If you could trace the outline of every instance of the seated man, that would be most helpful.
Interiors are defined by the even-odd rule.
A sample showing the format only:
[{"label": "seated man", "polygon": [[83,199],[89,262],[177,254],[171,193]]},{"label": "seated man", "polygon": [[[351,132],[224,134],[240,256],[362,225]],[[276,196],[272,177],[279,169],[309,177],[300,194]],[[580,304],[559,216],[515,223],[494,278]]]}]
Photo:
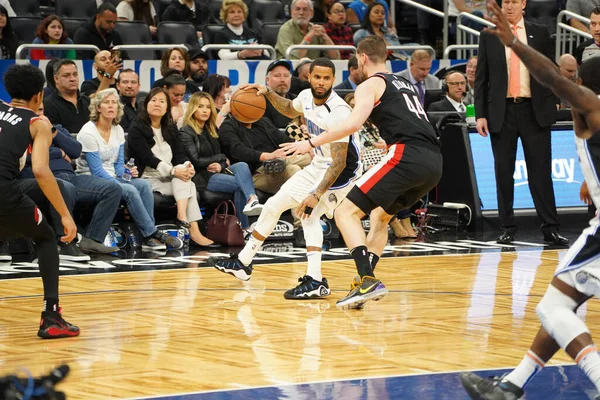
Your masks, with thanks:
[{"label": "seated man", "polygon": [[429,112],[466,112],[466,106],[463,101],[467,93],[467,79],[466,75],[458,71],[451,71],[446,74],[443,81],[442,88],[446,96],[440,100],[430,104],[427,110]]},{"label": "seated man", "polygon": [[136,117],[138,112],[137,105],[137,99],[140,89],[139,76],[133,69],[124,69],[119,74],[116,87],[120,95],[120,99],[124,106],[124,113],[121,119],[120,124],[124,131],[128,132],[131,124]]},{"label": "seated man", "polygon": [[[80,143],[72,137],[62,126],[58,125],[53,128],[53,140],[50,149],[50,167],[53,173],[66,188],[63,195],[71,213],[76,201],[93,205],[94,209],[90,222],[79,244],[79,249],[75,248],[73,242],[62,247],[60,253],[61,258],[73,261],[87,261],[90,257],[82,254],[80,250],[91,253],[97,253],[106,254],[118,251],[117,247],[107,247],[103,243],[107,233],[113,221],[119,206],[121,197],[121,187],[116,183],[92,176],[75,174],[71,162],[80,156],[82,147]],[[24,182],[33,180],[33,174],[31,166],[31,156],[28,154],[25,166],[19,175]],[[58,237],[62,236],[62,227],[60,219],[51,218]],[[42,105],[37,113],[40,117],[44,115],[44,110]]]},{"label": "seated man", "polygon": [[[311,157],[307,155],[287,157],[279,147],[281,143],[292,141],[288,136],[275,127],[271,121],[264,117],[252,124],[244,124],[231,117],[224,121],[219,130],[219,139],[222,147],[232,164],[238,162],[246,162],[253,174],[253,181],[256,189],[272,194],[278,191],[284,182],[311,162]],[[281,159],[284,164],[283,171],[274,173],[267,173],[262,163],[266,160]]]},{"label": "seated man", "polygon": [[[120,60],[111,59],[111,53],[107,50],[103,50],[96,54],[94,58],[94,62],[91,68],[96,71],[99,76],[103,76],[108,79],[108,83],[111,88],[116,88],[116,81],[115,72],[122,67]],[[100,79],[98,77],[86,80],[81,85],[81,93],[87,96],[92,96],[98,89],[101,83]]]}]

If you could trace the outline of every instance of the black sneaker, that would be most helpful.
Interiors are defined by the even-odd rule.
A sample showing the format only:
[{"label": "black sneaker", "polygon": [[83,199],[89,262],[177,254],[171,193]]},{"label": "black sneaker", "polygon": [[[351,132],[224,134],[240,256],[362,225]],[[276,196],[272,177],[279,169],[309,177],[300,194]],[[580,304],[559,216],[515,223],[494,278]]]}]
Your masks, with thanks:
[{"label": "black sneaker", "polygon": [[331,292],[325,277],[322,281],[318,281],[307,275],[306,275],[298,279],[299,284],[294,288],[287,290],[284,294],[284,298],[289,299],[307,299],[322,298],[330,295]]},{"label": "black sneaker", "polygon": [[12,257],[9,250],[9,245],[8,241],[1,241],[0,244],[0,262],[12,262]]},{"label": "black sneaker", "polygon": [[232,275],[241,280],[246,281],[250,279],[253,269],[252,264],[245,266],[238,258],[238,254],[231,254],[229,258],[222,258],[216,259],[214,263],[214,267],[220,271]]},{"label": "black sneaker", "polygon": [[352,284],[350,292],[336,303],[336,307],[343,309],[358,309],[362,307],[366,301],[371,300],[378,301],[387,295],[388,291],[380,280],[369,276],[364,276],[359,283],[355,279]]},{"label": "black sneaker", "polygon": [[522,389],[508,381],[504,382],[501,381],[502,378],[483,378],[471,372],[462,372],[460,375],[460,381],[464,388],[472,399],[493,400],[515,400],[521,398],[525,392]]},{"label": "black sneaker", "polygon": [[166,245],[157,239],[153,237],[149,237],[144,239],[142,244],[141,246],[142,250],[147,251],[162,251],[166,250]]},{"label": "black sneaker", "polygon": [[43,311],[41,316],[40,327],[38,332],[38,336],[45,339],[69,337],[78,336],[80,333],[80,329],[64,320],[61,315],[62,311],[60,307],[58,312],[50,311]]},{"label": "black sneaker", "polygon": [[90,261],[91,259],[89,255],[84,254],[74,241],[69,243],[60,243],[59,259],[64,260],[82,262]]},{"label": "black sneaker", "polygon": [[166,245],[168,249],[176,250],[181,249],[184,245],[183,241],[177,237],[168,234],[162,231],[157,231],[152,237],[156,239]]}]

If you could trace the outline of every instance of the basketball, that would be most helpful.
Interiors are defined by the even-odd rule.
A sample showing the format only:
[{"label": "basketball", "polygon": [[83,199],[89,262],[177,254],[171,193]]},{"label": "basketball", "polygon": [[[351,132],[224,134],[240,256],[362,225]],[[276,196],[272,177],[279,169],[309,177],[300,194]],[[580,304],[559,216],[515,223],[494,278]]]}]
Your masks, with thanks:
[{"label": "basketball", "polygon": [[266,100],[264,96],[257,96],[257,89],[250,89],[248,90],[239,90],[235,92],[230,101],[230,108],[232,116],[237,120],[243,123],[249,124],[258,121],[264,115],[266,107]]}]

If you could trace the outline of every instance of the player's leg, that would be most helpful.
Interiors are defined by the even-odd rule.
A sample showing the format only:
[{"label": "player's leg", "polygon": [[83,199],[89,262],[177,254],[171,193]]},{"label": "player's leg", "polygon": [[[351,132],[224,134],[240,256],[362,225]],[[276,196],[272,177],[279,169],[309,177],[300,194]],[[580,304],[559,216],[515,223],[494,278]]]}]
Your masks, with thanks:
[{"label": "player's leg", "polygon": [[372,269],[374,270],[388,240],[388,232],[387,227],[394,216],[394,214],[389,215],[386,211],[379,207],[370,212],[370,228],[369,233],[367,236],[367,247],[369,250],[370,261]]}]

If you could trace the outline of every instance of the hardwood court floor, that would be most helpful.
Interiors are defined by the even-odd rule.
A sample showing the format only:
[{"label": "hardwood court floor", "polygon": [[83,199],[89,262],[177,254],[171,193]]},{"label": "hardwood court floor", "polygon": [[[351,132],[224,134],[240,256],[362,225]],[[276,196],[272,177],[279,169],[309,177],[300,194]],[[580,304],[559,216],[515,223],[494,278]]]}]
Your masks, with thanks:
[{"label": "hardwood court floor", "polygon": [[[497,252],[443,256],[387,258],[381,260],[376,271],[391,293],[380,303],[368,302],[364,310],[345,312],[336,309],[335,301],[345,294],[355,272],[352,260],[324,262],[324,270],[334,291],[328,300],[303,302],[283,300],[282,291],[295,285],[297,277],[304,273],[305,263],[258,265],[249,282],[243,282],[210,268],[199,268],[61,277],[61,300],[66,319],[80,326],[83,334],[78,338],[44,341],[35,336],[41,302],[41,280],[37,278],[0,281],[0,374],[12,373],[20,367],[28,367],[35,376],[63,363],[70,363],[72,373],[59,387],[72,399],[125,398],[317,381],[515,366],[523,356],[539,326],[534,310],[553,274],[560,252],[555,250]],[[598,303],[593,300],[579,311],[583,317],[599,312]],[[586,318],[591,330],[598,332],[600,324],[596,318]],[[553,362],[571,362],[562,351]]]}]

